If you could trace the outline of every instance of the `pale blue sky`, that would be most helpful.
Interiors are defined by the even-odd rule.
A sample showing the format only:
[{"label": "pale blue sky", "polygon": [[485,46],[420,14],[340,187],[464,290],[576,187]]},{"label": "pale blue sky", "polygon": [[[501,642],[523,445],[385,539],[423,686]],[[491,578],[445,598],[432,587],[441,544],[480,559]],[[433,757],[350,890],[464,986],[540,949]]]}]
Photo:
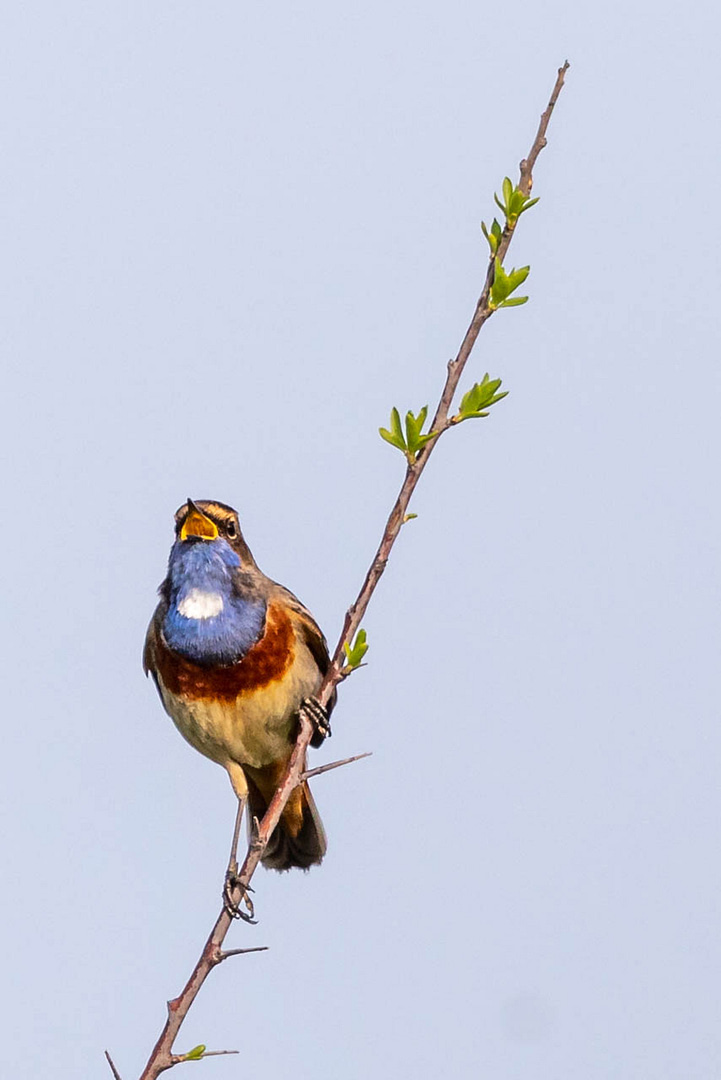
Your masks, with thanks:
[{"label": "pale blue sky", "polygon": [[512,392],[487,421],[465,424],[440,444],[368,617],[369,667],[343,687],[331,744],[313,762],[373,749],[372,759],[314,782],[331,845],[324,867],[307,875],[257,875],[259,927],[234,927],[231,944],[271,946],[214,973],[177,1046],[240,1047],[244,1055],[193,1065],[209,1080],[399,1080],[717,1080],[720,1066],[718,559],[719,362],[718,15],[714,4],[465,3],[262,4],[70,2],[11,4],[1,38],[4,455],[5,740],[0,779],[4,884],[0,891],[2,1074],[17,1080],[89,1080],[109,1076],[101,1051],[110,1047],[124,1080],[136,1079],[163,1020],[165,1000],[179,991],[216,913],[234,806],[226,776],[181,741],[140,670],[141,645],[171,541],[173,512],[187,495],[235,504],[260,567],[298,593],[333,639],[360,583],[401,476],[402,459],[376,435],[391,410],[433,403],[474,306],[486,257],[478,223],[493,215],[492,195],[528,148],[560,62],[573,64],[535,179],[540,203],[522,222],[509,262],[532,265],[525,308],[500,312],[484,331],[465,383],[489,370]]}]

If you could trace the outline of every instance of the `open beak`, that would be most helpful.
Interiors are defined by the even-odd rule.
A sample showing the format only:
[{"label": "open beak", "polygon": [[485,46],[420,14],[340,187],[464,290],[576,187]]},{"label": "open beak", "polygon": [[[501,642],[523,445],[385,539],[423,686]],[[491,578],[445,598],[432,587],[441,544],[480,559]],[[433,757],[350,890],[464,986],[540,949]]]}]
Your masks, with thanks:
[{"label": "open beak", "polygon": [[184,541],[191,538],[207,540],[215,540],[219,534],[218,529],[214,522],[201,511],[192,500],[188,498],[187,502],[189,512],[183,523],[180,533],[180,540]]}]

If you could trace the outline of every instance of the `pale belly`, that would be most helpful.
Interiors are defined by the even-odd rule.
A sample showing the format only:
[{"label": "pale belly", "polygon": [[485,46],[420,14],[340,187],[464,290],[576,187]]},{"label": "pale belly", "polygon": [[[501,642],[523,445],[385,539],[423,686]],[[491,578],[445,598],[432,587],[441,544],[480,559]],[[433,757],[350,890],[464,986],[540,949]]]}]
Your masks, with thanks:
[{"label": "pale belly", "polygon": [[187,700],[173,694],[158,680],[164,707],[185,739],[203,755],[226,767],[231,762],[258,768],[273,764],[287,757],[299,707],[303,700],[317,691],[322,678],[309,653],[302,664],[296,662],[292,671],[283,678],[255,691],[242,693],[234,701],[216,701],[205,699]]}]

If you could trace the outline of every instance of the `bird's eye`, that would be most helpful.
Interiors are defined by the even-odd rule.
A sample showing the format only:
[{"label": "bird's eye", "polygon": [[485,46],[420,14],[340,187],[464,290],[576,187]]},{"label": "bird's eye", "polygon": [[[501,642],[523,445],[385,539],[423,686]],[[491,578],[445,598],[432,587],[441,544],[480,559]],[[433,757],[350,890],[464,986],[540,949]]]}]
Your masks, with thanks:
[{"label": "bird's eye", "polygon": [[235,524],[233,521],[229,521],[226,525],[226,534],[228,538],[232,539],[236,538],[237,534],[237,529]]}]

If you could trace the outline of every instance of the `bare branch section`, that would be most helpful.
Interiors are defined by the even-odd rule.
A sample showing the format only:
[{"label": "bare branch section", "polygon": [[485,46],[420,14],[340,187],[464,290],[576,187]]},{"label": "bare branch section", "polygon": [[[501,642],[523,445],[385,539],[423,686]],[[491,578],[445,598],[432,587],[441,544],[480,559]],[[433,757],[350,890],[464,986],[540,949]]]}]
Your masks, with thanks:
[{"label": "bare branch section", "polygon": [[107,1049],[104,1053],[115,1080],[122,1080]]},{"label": "bare branch section", "polygon": [[[316,697],[322,705],[327,705],[334,689],[345,677],[344,665],[345,645],[350,646],[385,568],[394,544],[403,526],[411,497],[432,452],[442,434],[453,425],[449,414],[460,380],[481,328],[494,311],[490,301],[497,258],[502,264],[518,222],[507,222],[495,253],[490,257],[484,284],[472,319],[455,358],[448,363],[446,379],[431,427],[434,435],[408,464],[402,485],[387,522],[380,543],[357,598],[346,614],[342,632],[333,654],[331,664]],[[139,1080],[155,1080],[163,1072],[188,1058],[183,1055],[173,1055],[172,1049],[175,1038],[198,992],[212,969],[228,956],[242,950],[223,951],[221,947],[232,921],[231,917],[224,909],[216,921],[191,976],[179,996],[168,1003],[168,1019]],[[292,792],[306,776],[317,775],[346,762],[333,763],[305,772],[306,753],[313,733],[313,726],[309,717],[301,712],[298,737],[285,774],[249,847],[237,878],[238,884],[233,893],[233,902],[240,903]],[[537,133],[528,155],[520,164],[519,188],[526,196],[531,192],[533,167],[546,143],[546,132],[569,66],[567,61],[559,70],[549,103],[542,115]]]}]

